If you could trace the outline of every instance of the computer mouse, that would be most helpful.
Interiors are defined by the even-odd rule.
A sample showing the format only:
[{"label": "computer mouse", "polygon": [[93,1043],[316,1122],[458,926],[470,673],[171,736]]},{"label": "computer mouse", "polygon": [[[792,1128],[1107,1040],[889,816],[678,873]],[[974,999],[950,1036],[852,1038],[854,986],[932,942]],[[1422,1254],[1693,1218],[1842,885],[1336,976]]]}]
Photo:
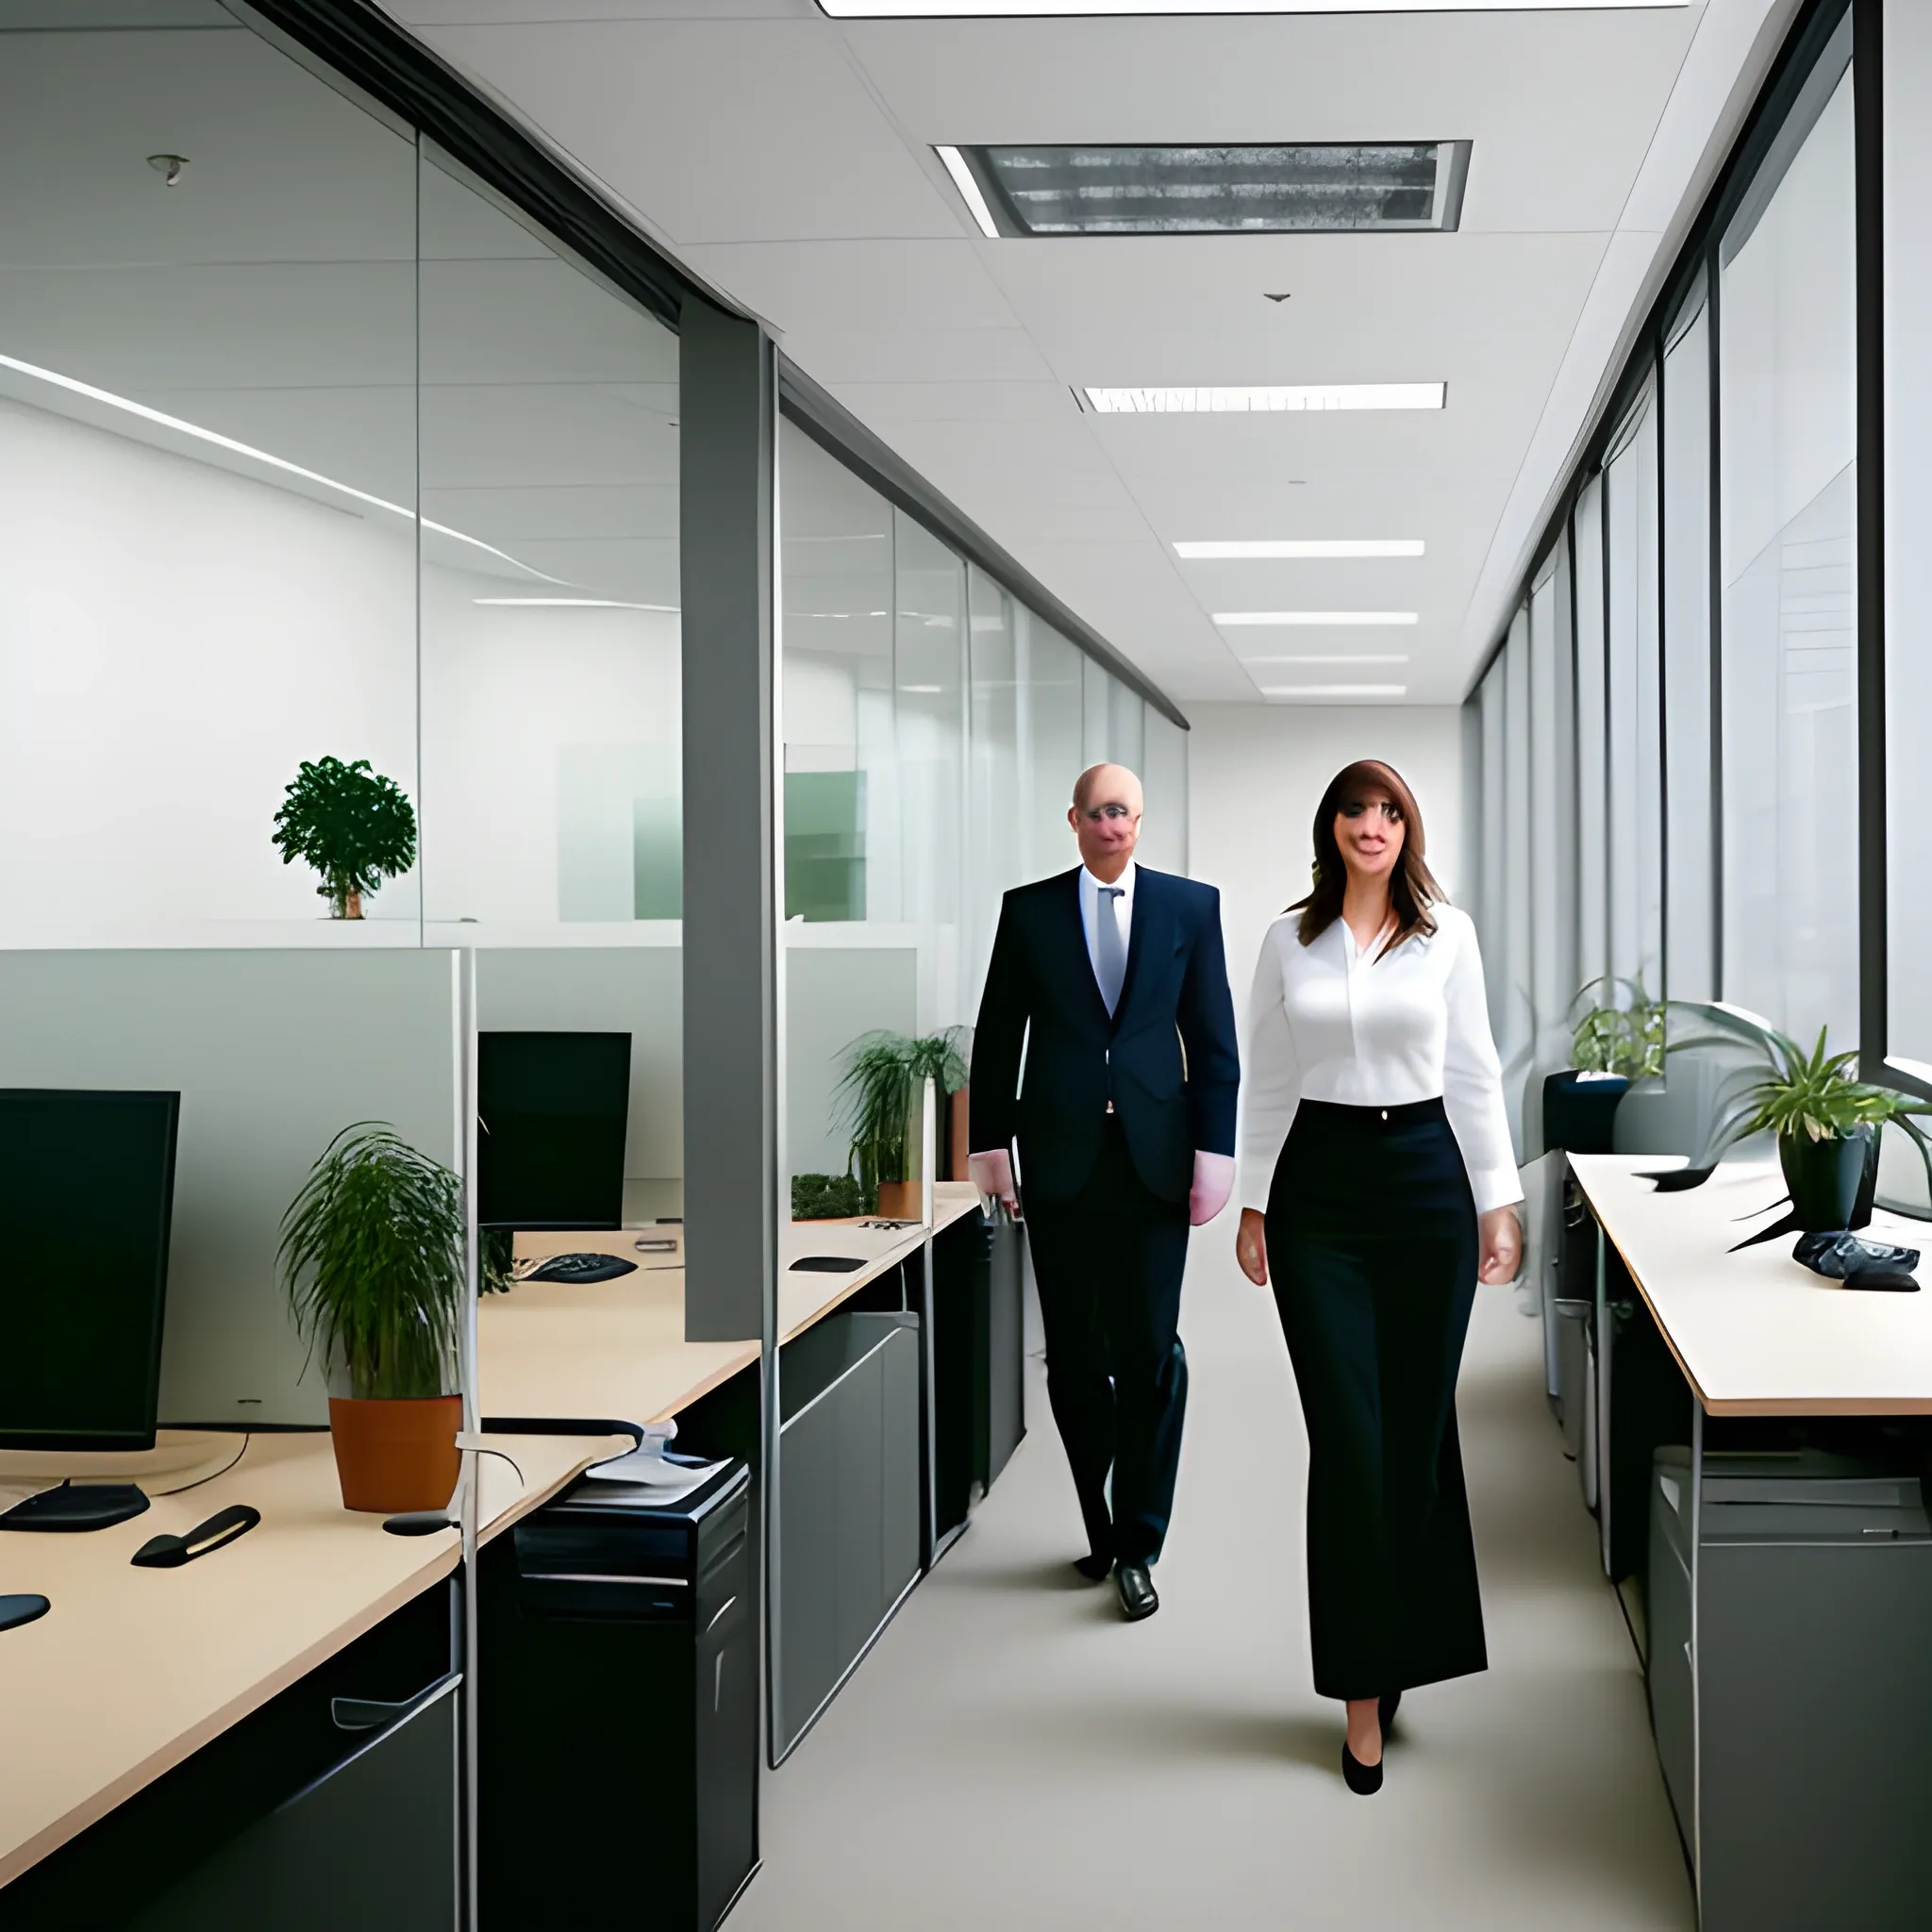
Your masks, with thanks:
[{"label": "computer mouse", "polygon": [[0,1594],[0,1631],[28,1624],[46,1614],[50,1608],[50,1602],[45,1596],[28,1593]]}]

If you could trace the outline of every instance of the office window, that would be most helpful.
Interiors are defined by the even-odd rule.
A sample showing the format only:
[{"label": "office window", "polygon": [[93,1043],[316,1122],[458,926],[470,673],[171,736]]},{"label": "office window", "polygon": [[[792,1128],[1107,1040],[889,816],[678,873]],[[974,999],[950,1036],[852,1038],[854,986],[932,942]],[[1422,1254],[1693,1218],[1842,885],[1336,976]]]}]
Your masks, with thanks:
[{"label": "office window", "polygon": [[1073,643],[1042,619],[1029,613],[1023,634],[1027,642],[1025,691],[1027,706],[1024,741],[1031,783],[1026,797],[1028,876],[1044,877],[1077,862],[1074,839],[1066,820],[1074,781],[1088,763],[1084,733],[1084,686],[1091,664]]},{"label": "office window", "polygon": [[1014,601],[983,571],[969,565],[970,812],[966,855],[967,877],[964,921],[964,1008],[976,1010],[1003,891],[1024,879],[1020,653]]},{"label": "office window", "polygon": [[1511,1125],[1520,1146],[1522,1089],[1534,1045],[1535,1017],[1532,1005],[1532,931],[1541,912],[1534,900],[1531,862],[1531,680],[1529,618],[1526,607],[1519,610],[1511,625],[1505,653],[1505,732],[1503,950],[1486,960],[1488,974],[1503,982],[1503,1024],[1497,1040]]},{"label": "office window", "polygon": [[[0,238],[0,515],[8,535],[0,625],[0,945],[415,944],[419,906],[414,867],[367,895],[360,924],[329,925],[315,870],[284,862],[272,841],[275,817],[303,761],[366,759],[420,811],[416,702],[416,155],[414,143],[242,25],[214,11],[192,29],[0,31],[0,153],[8,187]],[[175,187],[145,157],[166,128],[196,130]]]},{"label": "office window", "polygon": [[1662,988],[1662,787],[1659,626],[1658,425],[1654,391],[1645,392],[1620,431],[1606,469],[1606,571],[1607,589],[1608,946],[1610,972],[1638,981],[1654,996]]},{"label": "office window", "polygon": [[1082,767],[1117,759],[1114,743],[1115,712],[1112,695],[1115,681],[1101,664],[1082,655]]},{"label": "office window", "polygon": [[1577,980],[1579,988],[1602,978],[1610,971],[1608,934],[1608,842],[1607,685],[1603,533],[1604,488],[1601,477],[1594,477],[1581,490],[1572,521],[1573,591],[1575,634],[1577,853]]},{"label": "office window", "polygon": [[1560,780],[1567,765],[1560,753],[1568,721],[1568,678],[1559,675],[1558,655],[1568,637],[1558,634],[1559,586],[1554,558],[1530,598],[1528,630],[1529,787],[1526,812],[1530,866],[1529,914],[1531,1024],[1538,1061],[1561,1054],[1564,1016],[1574,990],[1574,945],[1566,943],[1571,926],[1568,908],[1574,868],[1564,843],[1568,817],[1560,808]]},{"label": "office window", "polygon": [[1723,974],[1725,996],[1803,1037],[1825,1025],[1839,1046],[1857,1041],[1856,605],[1856,446],[1854,109],[1847,39],[1830,66],[1821,68],[1721,244],[1720,372],[1722,405]]},{"label": "office window", "polygon": [[1717,992],[1715,952],[1714,791],[1711,698],[1710,397],[1710,321],[1699,289],[1694,313],[1678,327],[1664,360],[1664,696],[1667,839],[1665,984],[1672,996],[1707,1000]]},{"label": "office window", "polygon": [[1480,720],[1480,850],[1476,908],[1492,1036],[1500,1041],[1506,1032],[1507,1012],[1506,921],[1508,885],[1506,861],[1507,791],[1507,660],[1500,652],[1484,676],[1478,691]]}]

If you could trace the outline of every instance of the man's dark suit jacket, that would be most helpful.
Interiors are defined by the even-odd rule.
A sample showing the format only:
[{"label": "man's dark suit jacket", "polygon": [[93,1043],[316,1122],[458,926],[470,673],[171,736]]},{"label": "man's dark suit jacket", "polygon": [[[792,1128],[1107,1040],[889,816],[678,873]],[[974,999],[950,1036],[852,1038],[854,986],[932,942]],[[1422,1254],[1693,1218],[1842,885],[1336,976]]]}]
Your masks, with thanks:
[{"label": "man's dark suit jacket", "polygon": [[[1094,977],[1081,917],[1077,869],[1006,893],[974,1036],[971,1074],[971,1148],[1002,1151],[1017,1137],[1022,1185],[1041,1200],[1071,1199],[1086,1183],[1100,1147],[1108,1102],[1111,1099],[1141,1179],[1156,1197],[1177,1201],[1190,1193],[1195,1150],[1232,1156],[1235,1145],[1239,1065],[1237,1030],[1226,975],[1218,893],[1212,887],[1142,867],[1137,873],[1125,974],[1116,1012],[1110,1017]],[[1024,1042],[1024,1085],[1018,1088]]]}]

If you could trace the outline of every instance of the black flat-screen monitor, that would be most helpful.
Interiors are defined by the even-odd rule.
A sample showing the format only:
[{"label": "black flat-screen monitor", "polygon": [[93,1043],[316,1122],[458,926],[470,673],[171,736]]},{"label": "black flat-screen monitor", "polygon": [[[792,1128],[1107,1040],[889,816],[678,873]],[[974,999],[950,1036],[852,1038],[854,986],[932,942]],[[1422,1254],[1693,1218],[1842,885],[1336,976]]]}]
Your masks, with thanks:
[{"label": "black flat-screen monitor", "polygon": [[478,1104],[478,1219],[480,1225],[528,1230],[613,1230],[621,1224],[630,1090],[630,1034],[625,1033],[485,1031],[479,1035]]},{"label": "black flat-screen monitor", "polygon": [[179,1093],[0,1089],[0,1448],[117,1450],[151,1448],[156,1435],[179,1101]]}]

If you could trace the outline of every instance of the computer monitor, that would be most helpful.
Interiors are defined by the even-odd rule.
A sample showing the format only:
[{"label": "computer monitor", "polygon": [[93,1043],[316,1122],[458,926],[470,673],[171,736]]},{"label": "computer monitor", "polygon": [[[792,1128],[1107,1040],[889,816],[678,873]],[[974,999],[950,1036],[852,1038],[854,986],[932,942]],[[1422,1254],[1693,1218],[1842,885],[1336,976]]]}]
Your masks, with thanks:
[{"label": "computer monitor", "polygon": [[630,1091],[630,1034],[624,1033],[486,1031],[479,1035],[478,1108],[478,1222],[483,1226],[581,1231],[616,1228],[621,1224]]},{"label": "computer monitor", "polygon": [[0,1089],[0,1449],[141,1450],[155,1444],[179,1102],[179,1093]]}]

